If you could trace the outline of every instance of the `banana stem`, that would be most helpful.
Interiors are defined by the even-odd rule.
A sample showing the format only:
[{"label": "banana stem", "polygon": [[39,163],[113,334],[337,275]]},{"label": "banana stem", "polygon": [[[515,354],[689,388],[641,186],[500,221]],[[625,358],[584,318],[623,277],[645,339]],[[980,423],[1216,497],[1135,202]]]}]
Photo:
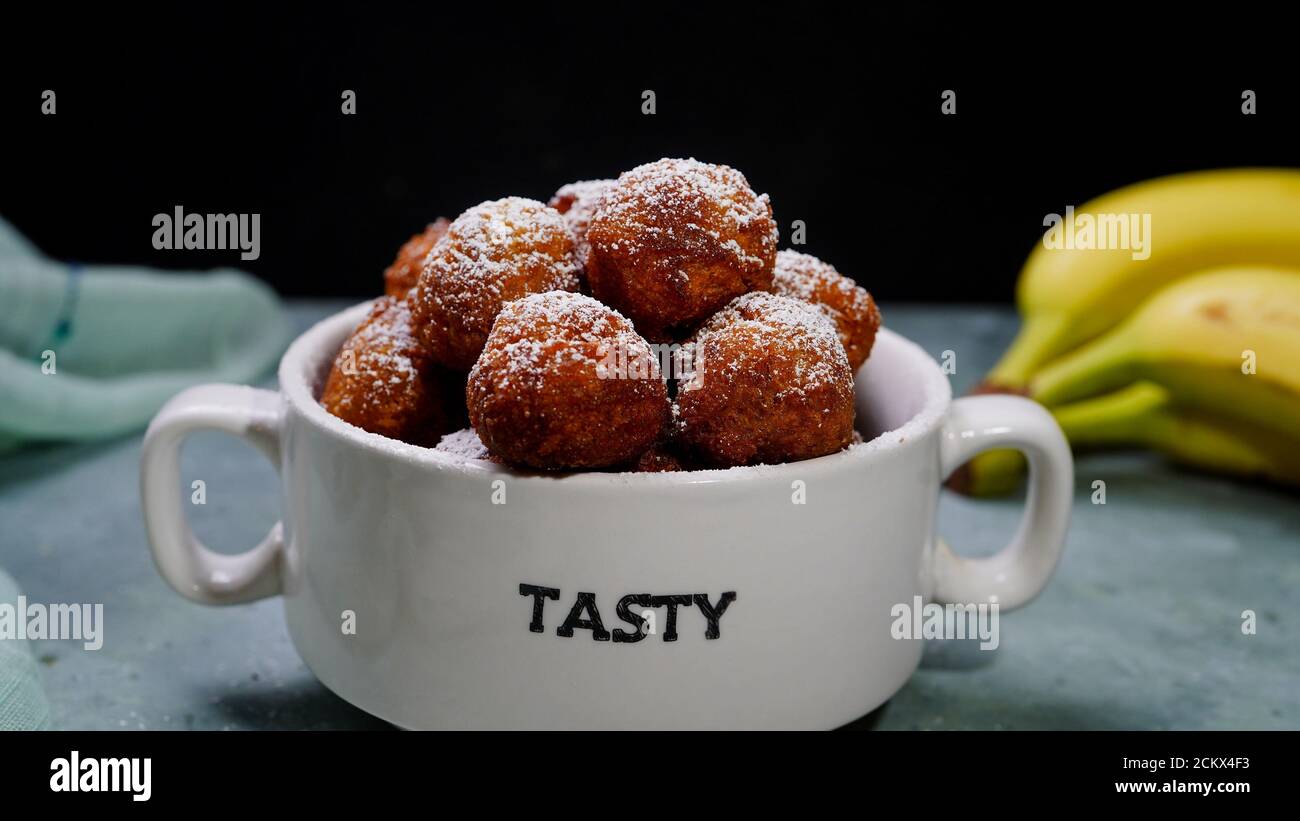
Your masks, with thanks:
[{"label": "banana stem", "polygon": [[1024,388],[1042,364],[1060,352],[1063,337],[1071,324],[1066,316],[1040,315],[1026,317],[1018,334],[999,362],[986,378],[986,382],[1008,390]]},{"label": "banana stem", "polygon": [[1300,442],[1286,436],[1261,430],[1244,423],[1219,420],[1178,407],[1165,389],[1151,382],[1138,382],[1112,394],[1059,407],[1052,411],[1073,447],[1140,446],[1160,451],[1180,463],[1215,472],[1265,478],[1294,485],[1300,483]]},{"label": "banana stem", "polygon": [[1040,371],[1032,380],[1030,395],[1042,404],[1051,407],[1088,398],[1120,388],[1132,382],[1136,377],[1132,353],[1121,334],[1113,332],[1086,345]]},{"label": "banana stem", "polygon": [[1140,382],[1111,394],[1058,407],[1053,412],[1068,440],[1075,446],[1133,445],[1148,444],[1152,432],[1161,428],[1171,403],[1168,392],[1153,383]]},{"label": "banana stem", "polygon": [[[1057,408],[1053,412],[1063,431],[1073,447],[1096,447],[1146,444],[1148,431],[1159,428],[1170,401],[1169,393],[1152,383],[1142,382],[1115,393]],[[956,489],[969,495],[980,497],[1004,495],[1015,490],[1023,477],[1025,462],[1020,453],[1013,450],[995,450],[980,454],[967,464]]]}]

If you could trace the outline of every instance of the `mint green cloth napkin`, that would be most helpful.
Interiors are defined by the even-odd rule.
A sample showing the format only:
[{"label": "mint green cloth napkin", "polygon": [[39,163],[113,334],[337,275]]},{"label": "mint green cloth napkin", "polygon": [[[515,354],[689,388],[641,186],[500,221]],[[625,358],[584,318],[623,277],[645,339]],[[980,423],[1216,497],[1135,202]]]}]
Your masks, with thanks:
[{"label": "mint green cloth napkin", "polygon": [[[49,707],[43,692],[38,669],[26,640],[0,638],[0,731],[48,729],[50,719]],[[11,578],[0,570],[0,602],[17,606],[18,591]]]},{"label": "mint green cloth napkin", "polygon": [[219,269],[208,272],[162,272],[138,267],[82,266],[54,261],[42,255],[8,223],[0,219],[0,451],[34,440],[90,440],[142,429],[165,400],[190,385],[213,381],[247,383],[268,374],[289,341],[290,326],[273,291],[240,270]]}]

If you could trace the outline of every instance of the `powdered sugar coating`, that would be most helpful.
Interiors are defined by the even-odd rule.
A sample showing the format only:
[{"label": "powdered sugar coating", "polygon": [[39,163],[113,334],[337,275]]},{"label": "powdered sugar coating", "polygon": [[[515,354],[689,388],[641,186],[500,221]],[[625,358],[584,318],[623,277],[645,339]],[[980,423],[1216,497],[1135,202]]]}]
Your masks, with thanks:
[{"label": "powdered sugar coating", "polygon": [[471,420],[488,450],[512,464],[547,469],[604,467],[629,462],[654,443],[666,423],[668,412],[667,390],[650,347],[624,316],[591,298],[565,291],[531,295],[507,304],[500,313],[482,353],[469,375],[467,393]]},{"label": "powdered sugar coating", "polygon": [[466,428],[444,435],[434,449],[460,459],[469,460],[473,459],[484,460],[490,458],[490,453],[473,428]]},{"label": "powdered sugar coating", "polygon": [[[601,209],[605,219],[624,221],[644,231],[644,236],[628,238],[623,245],[633,252],[655,248],[660,237],[673,237],[675,243],[703,255],[715,253],[720,247],[729,261],[740,267],[763,267],[769,250],[774,255],[779,233],[772,220],[769,195],[756,195],[741,172],[727,166],[707,164],[696,160],[664,158],[635,168],[619,176],[615,193]],[[735,242],[726,240],[722,235],[746,231],[755,226],[760,226],[758,254],[752,254]],[[682,228],[688,229],[679,236],[673,236]]]},{"label": "powdered sugar coating", "polygon": [[839,273],[834,267],[814,256],[790,250],[783,250],[777,253],[774,273],[773,292],[813,304],[825,313],[834,323],[849,360],[850,367],[855,372],[868,359],[880,322],[880,313],[870,294],[851,279]]},{"label": "powdered sugar coating", "polygon": [[[777,358],[796,357],[800,360],[795,373],[800,377],[797,382],[782,386],[777,398],[787,393],[803,393],[831,384],[852,392],[852,373],[845,370],[847,363],[835,326],[823,312],[802,301],[762,292],[752,292],[736,299],[702,326],[696,336],[697,344],[708,345],[720,334],[733,334],[739,330],[750,331],[771,341],[784,341],[774,347]],[[751,359],[759,353],[741,350],[738,356],[727,363],[730,368],[741,370],[752,364]],[[705,355],[706,380],[715,366]]]},{"label": "powdered sugar coating", "polygon": [[332,414],[366,430],[416,444],[431,444],[462,414],[456,408],[461,393],[455,377],[437,366],[414,337],[411,326],[411,312],[407,300],[385,296],[376,302],[369,315],[345,342],[339,351],[321,394],[321,404]]},{"label": "powdered sugar coating", "polygon": [[448,367],[466,370],[475,362],[502,304],[529,294],[555,290],[575,291],[578,287],[578,268],[568,227],[559,212],[534,200],[511,197],[482,203],[461,214],[430,253],[413,296],[413,316],[419,336],[434,357]]},{"label": "powdered sugar coating", "polygon": [[359,400],[373,403],[379,399],[374,394],[388,390],[407,391],[418,378],[423,357],[411,331],[411,317],[408,303],[400,298],[378,303],[367,322],[362,323],[343,347],[341,353],[354,353],[356,369],[363,381],[370,380],[373,393]]},{"label": "powdered sugar coating", "polygon": [[605,179],[578,181],[564,185],[553,195],[548,204],[563,215],[573,237],[575,246],[575,255],[580,268],[585,268],[590,246],[587,240],[587,234],[591,219],[606,192],[615,184],[615,180]]},{"label": "powdered sugar coating", "polygon": [[[616,311],[590,297],[558,291],[532,295],[507,305],[499,319],[502,338],[512,337],[500,346],[496,370],[497,386],[510,388],[517,382],[531,382],[542,378],[549,371],[573,362],[601,377],[611,352],[624,351],[630,357],[644,362],[654,380],[660,380],[659,365],[647,342],[637,334],[631,322]],[[477,362],[470,376],[481,366]]]},{"label": "powdered sugar coating", "polygon": [[850,444],[854,422],[853,376],[835,327],[823,312],[802,301],[762,292],[740,296],[702,326],[694,337],[703,372],[696,388],[680,390],[677,399],[677,440],[709,463],[720,466],[795,461],[834,452]]},{"label": "powdered sugar coating", "polygon": [[703,163],[693,159],[662,159],[625,172],[602,197],[588,228],[587,276],[594,296],[628,315],[647,338],[660,342],[686,331],[741,293],[769,289],[779,236],[768,196],[755,194],[742,174],[726,166]]}]

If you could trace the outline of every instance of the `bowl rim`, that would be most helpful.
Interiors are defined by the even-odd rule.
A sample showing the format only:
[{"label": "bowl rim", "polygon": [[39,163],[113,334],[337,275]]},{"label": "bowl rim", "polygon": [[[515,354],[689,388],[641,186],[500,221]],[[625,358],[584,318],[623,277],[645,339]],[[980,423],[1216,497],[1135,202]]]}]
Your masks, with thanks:
[{"label": "bowl rim", "polygon": [[950,383],[936,361],[916,343],[888,329],[879,329],[872,354],[873,358],[883,351],[910,359],[924,397],[920,408],[903,424],[866,441],[825,456],[794,462],[675,472],[611,472],[531,473],[479,459],[467,459],[430,448],[413,445],[363,430],[329,413],[319,402],[310,385],[308,373],[332,361],[343,338],[365,318],[376,300],[367,300],[318,321],[292,341],[278,367],[279,391],[283,402],[317,430],[353,446],[411,466],[441,472],[524,481],[603,486],[671,486],[710,483],[735,483],[762,479],[807,477],[810,473],[863,467],[881,460],[886,453],[913,445],[937,429],[953,398]]}]

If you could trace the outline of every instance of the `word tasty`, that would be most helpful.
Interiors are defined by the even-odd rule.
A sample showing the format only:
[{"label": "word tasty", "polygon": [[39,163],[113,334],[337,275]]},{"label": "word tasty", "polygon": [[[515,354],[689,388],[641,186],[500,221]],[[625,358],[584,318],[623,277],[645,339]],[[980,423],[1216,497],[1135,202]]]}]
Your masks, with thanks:
[{"label": "word tasty", "polygon": [[[704,638],[710,640],[720,639],[720,621],[730,605],[736,600],[736,592],[721,593],[716,602],[711,602],[708,595],[703,593],[664,595],[634,593],[622,596],[614,607],[617,617],[633,629],[607,629],[597,605],[595,592],[578,592],[565,620],[554,629],[557,636],[573,638],[577,629],[590,631],[592,640],[634,644],[656,633],[654,626],[659,608],[665,608],[662,636],[664,642],[677,641],[678,608],[696,607],[705,620]],[[528,630],[535,633],[544,633],[544,610],[546,602],[560,600],[561,589],[528,584],[519,584],[519,595],[532,597],[532,615]]]}]

